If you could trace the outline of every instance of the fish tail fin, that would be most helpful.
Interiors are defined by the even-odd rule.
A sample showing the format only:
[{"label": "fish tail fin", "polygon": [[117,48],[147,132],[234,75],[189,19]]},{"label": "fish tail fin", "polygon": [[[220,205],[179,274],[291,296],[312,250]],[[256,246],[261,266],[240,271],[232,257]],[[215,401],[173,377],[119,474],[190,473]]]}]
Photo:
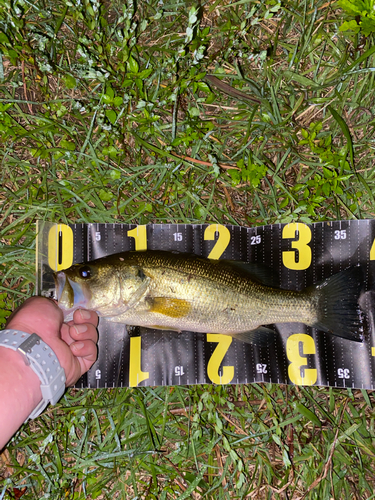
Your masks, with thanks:
[{"label": "fish tail fin", "polygon": [[363,287],[363,274],[362,270],[358,265],[347,269],[334,275],[315,287],[314,293],[317,299],[317,311],[318,319],[316,323],[312,325],[314,327],[339,337],[360,342],[363,341],[363,333],[362,314],[359,308],[358,302],[361,291]]}]

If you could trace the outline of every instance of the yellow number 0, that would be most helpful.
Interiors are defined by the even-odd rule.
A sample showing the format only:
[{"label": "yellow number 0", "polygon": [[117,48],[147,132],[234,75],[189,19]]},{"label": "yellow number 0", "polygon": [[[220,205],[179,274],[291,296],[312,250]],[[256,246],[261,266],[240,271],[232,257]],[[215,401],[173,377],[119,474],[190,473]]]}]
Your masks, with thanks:
[{"label": "yellow number 0", "polygon": [[219,236],[217,241],[213,248],[208,256],[209,259],[219,259],[226,249],[229,244],[231,235],[227,227],[217,224],[212,224],[205,229],[204,236],[205,240],[215,240],[215,233],[218,232]]},{"label": "yellow number 0", "polygon": [[298,251],[298,263],[296,260],[296,251],[284,251],[282,254],[283,263],[288,269],[297,270],[305,270],[310,266],[312,258],[312,253],[309,244],[311,240],[311,229],[306,225],[302,223],[291,223],[283,227],[282,238],[284,239],[295,238],[298,230],[298,240],[292,242],[290,246]]},{"label": "yellow number 0", "polygon": [[51,227],[48,234],[48,263],[51,269],[55,272],[69,268],[73,262],[73,232],[71,228],[64,224],[56,224]]},{"label": "yellow number 0", "polygon": [[[286,350],[287,358],[291,363],[288,368],[288,375],[292,383],[296,385],[312,385],[316,383],[317,379],[317,370],[313,369],[307,368],[307,359],[305,355],[311,354],[315,354],[315,344],[313,338],[306,334],[293,334],[287,339]],[[302,345],[302,356],[300,353],[300,342]]]}]

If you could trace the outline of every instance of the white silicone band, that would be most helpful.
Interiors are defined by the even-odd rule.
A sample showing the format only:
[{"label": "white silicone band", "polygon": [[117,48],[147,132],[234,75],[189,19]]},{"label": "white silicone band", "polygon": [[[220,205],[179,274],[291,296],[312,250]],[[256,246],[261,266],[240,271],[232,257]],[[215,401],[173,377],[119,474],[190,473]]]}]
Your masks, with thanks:
[{"label": "white silicone band", "polygon": [[25,362],[37,375],[41,382],[41,390],[43,399],[32,412],[26,420],[35,418],[39,416],[49,403],[54,404],[61,398],[65,391],[65,383],[66,379],[64,370],[61,366],[57,357],[53,350],[36,334],[30,334],[17,330],[8,329],[0,331],[0,346],[9,348],[20,353],[23,357]]}]

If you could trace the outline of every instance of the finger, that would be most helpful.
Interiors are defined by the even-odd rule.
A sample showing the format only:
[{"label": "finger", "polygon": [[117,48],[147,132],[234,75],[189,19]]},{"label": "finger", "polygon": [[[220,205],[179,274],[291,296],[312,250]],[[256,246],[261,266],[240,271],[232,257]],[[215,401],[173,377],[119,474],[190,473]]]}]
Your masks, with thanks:
[{"label": "finger", "polygon": [[31,297],[24,302],[11,316],[8,321],[6,327],[23,331],[27,333],[36,333],[41,336],[45,334],[45,332],[53,333],[58,333],[63,322],[63,313],[52,300],[42,297]]},{"label": "finger", "polygon": [[[89,321],[90,319],[91,323],[75,323],[75,321],[70,321],[62,325],[61,332],[61,338],[69,345],[76,340],[85,339],[90,339],[97,343],[98,337],[96,327],[96,323],[98,318],[95,312],[91,315],[91,311],[81,310],[90,314]],[[82,320],[77,310],[77,316],[81,322]],[[88,333],[86,334],[85,326],[88,330]]]},{"label": "finger", "polygon": [[90,311],[83,309],[79,309],[74,312],[73,318],[73,322],[77,324],[84,323],[90,323],[97,327],[98,324],[98,316],[96,312],[94,311]]},{"label": "finger", "polygon": [[69,332],[70,336],[74,341],[89,340],[94,341],[92,342],[97,343],[98,339],[98,333],[96,328],[93,324],[87,323],[82,324],[76,324],[69,327]]},{"label": "finger", "polygon": [[96,343],[90,340],[85,340],[83,341],[78,341],[71,344],[70,347],[72,353],[77,359],[80,365],[81,371],[81,375],[91,368],[91,367],[96,360],[98,351]]},{"label": "finger", "polygon": [[[70,324],[64,323],[63,324],[60,331],[61,333],[61,338],[65,343],[69,345],[74,342],[74,339],[71,337],[70,332],[70,328],[69,326]],[[73,326],[73,323],[71,323],[71,326]]]}]

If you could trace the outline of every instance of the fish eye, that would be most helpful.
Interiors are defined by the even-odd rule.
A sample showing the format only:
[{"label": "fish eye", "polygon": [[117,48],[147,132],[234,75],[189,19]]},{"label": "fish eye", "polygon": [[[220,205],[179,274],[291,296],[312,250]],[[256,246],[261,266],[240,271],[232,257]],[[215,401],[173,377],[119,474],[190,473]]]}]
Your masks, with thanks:
[{"label": "fish eye", "polygon": [[89,279],[91,276],[91,268],[88,266],[84,266],[79,269],[79,275],[82,277],[80,278]]}]

